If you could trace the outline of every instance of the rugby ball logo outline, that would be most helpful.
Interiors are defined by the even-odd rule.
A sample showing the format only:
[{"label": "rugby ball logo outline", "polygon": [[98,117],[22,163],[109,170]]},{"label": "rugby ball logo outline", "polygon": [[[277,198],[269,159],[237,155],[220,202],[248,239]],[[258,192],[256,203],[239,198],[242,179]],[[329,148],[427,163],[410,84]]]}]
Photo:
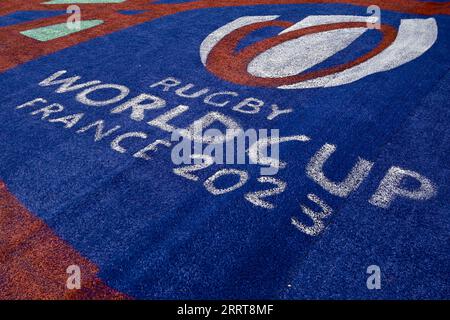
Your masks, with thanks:
[{"label": "rugby ball logo outline", "polygon": [[[239,18],[221,27],[207,36],[200,46],[200,57],[203,64],[208,70],[223,80],[243,85],[261,87],[275,87],[281,89],[297,89],[334,87],[352,83],[373,74],[394,69],[418,58],[431,48],[437,40],[438,28],[435,18],[419,19],[402,19],[398,29],[386,24],[381,24],[382,41],[371,51],[356,59],[337,66],[312,72],[307,70],[333,56],[350,45],[367,31],[370,16],[320,15],[309,16],[294,24],[290,22],[277,20],[279,15],[270,16],[247,16]],[[285,28],[278,35],[252,44],[237,52],[236,47],[240,41],[252,32],[270,26],[276,26]]]}]

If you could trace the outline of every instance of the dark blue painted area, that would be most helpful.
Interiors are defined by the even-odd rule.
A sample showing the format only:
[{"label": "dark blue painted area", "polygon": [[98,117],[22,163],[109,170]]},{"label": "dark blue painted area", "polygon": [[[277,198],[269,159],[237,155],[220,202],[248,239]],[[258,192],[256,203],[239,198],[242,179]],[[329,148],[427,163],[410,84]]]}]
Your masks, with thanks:
[{"label": "dark blue painted area", "polygon": [[126,15],[134,15],[143,13],[149,10],[122,10],[120,11],[119,12]]},{"label": "dark blue painted area", "polygon": [[255,31],[251,33],[246,37],[239,42],[236,48],[236,51],[240,51],[246,47],[263,40],[267,38],[273,37],[277,35],[282,31],[284,30],[283,28],[279,27],[267,27]]},{"label": "dark blue painted area", "polygon": [[[31,62],[2,74],[0,78],[2,97],[0,141],[0,177],[27,207],[44,220],[64,239],[100,267],[102,279],[115,288],[138,298],[220,298],[385,297],[449,297],[444,275],[448,267],[448,167],[448,114],[445,103],[448,93],[449,37],[440,36],[433,48],[418,59],[392,71],[376,74],[352,84],[336,88],[286,91],[275,89],[244,87],[220,80],[204,68],[199,59],[199,46],[207,35],[228,22],[245,15],[280,15],[283,20],[297,21],[311,14],[365,14],[364,9],[341,5],[304,5],[300,6],[267,6],[193,11],[163,18],[115,33]],[[95,143],[91,133],[75,134],[76,128],[98,119],[105,119],[108,129],[118,124],[126,131],[145,131],[150,137],[145,141],[134,140],[126,145],[135,152],[157,138],[169,138],[167,133],[129,118],[128,113],[112,115],[109,111],[116,105],[100,107],[84,106],[74,99],[78,91],[58,94],[53,87],[38,87],[38,82],[62,68],[87,80],[97,80],[129,86],[131,98],[145,91],[168,100],[167,110],[180,104],[190,105],[190,110],[172,123],[182,128],[210,111],[219,111],[233,118],[245,128],[279,128],[281,135],[305,134],[313,139],[308,143],[290,143],[282,145],[281,156],[289,165],[276,176],[288,184],[284,194],[266,199],[277,206],[274,210],[259,209],[244,200],[244,193],[270,188],[256,181],[259,171],[257,167],[234,165],[230,168],[247,170],[251,178],[242,189],[217,197],[209,194],[203,186],[203,181],[224,166],[214,166],[199,172],[200,182],[189,181],[173,174],[169,150],[163,148],[146,161],[112,151],[109,146],[111,139]],[[388,168],[393,164],[417,171],[433,180],[439,188],[437,197],[426,202],[400,201],[387,210],[374,207],[367,202]],[[312,155],[326,142],[337,145],[337,150],[325,168],[327,175],[336,180],[343,178],[359,156],[377,163],[366,183],[347,200],[332,196],[305,176],[305,167]],[[201,100],[181,98],[148,86],[168,76],[219,91],[237,91],[241,98],[220,109],[204,105]],[[300,203],[307,203],[307,193],[315,193],[332,205],[335,212],[327,221],[330,230],[317,238],[303,235],[289,223],[292,216],[307,221],[301,214]],[[37,97],[65,105],[67,113],[86,112],[86,118],[74,129],[64,129],[61,124],[49,123],[14,107]],[[365,267],[377,263],[386,270],[386,283],[378,294],[365,290]],[[232,111],[230,107],[246,97],[257,97],[268,103],[258,115],[246,115]],[[291,115],[272,121],[266,120],[271,103],[296,109]],[[440,35],[449,33],[449,18],[437,17]],[[389,13],[392,22],[413,16]],[[146,112],[147,121],[161,114],[163,110]],[[364,50],[367,44],[361,43],[355,50]]]},{"label": "dark blue painted area", "polygon": [[66,13],[63,11],[19,11],[5,16],[0,16],[0,27],[3,27],[31,21],[39,19],[51,17]]},{"label": "dark blue painted area", "polygon": [[[450,141],[450,130],[448,124],[450,114],[448,94],[450,83],[449,73],[432,89],[412,115],[402,126],[389,145],[381,154],[377,162],[376,177],[381,180],[384,170],[394,163],[416,170],[431,178],[439,187],[439,195],[432,201],[414,204],[399,198],[389,210],[380,210],[368,205],[364,194],[377,188],[376,179],[365,187],[363,193],[353,198],[340,212],[333,225],[302,264],[292,268],[291,287],[284,290],[283,298],[333,298],[346,299],[354,297],[369,299],[448,299],[450,292],[450,281],[448,274],[450,267],[448,256],[449,249],[448,232],[450,225],[448,210],[448,199],[450,176],[448,145]],[[366,268],[373,264],[380,266],[382,277],[382,290],[366,290]]]}]

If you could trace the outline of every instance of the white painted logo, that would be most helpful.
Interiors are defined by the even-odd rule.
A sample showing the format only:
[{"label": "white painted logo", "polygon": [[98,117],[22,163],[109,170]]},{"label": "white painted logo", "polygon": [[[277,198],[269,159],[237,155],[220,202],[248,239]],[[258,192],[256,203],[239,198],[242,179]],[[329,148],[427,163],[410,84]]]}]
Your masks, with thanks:
[{"label": "white painted logo", "polygon": [[[346,48],[371,29],[367,24],[372,17],[365,16],[327,15],[309,16],[295,24],[277,20],[280,16],[247,16],[239,18],[211,33],[202,43],[200,49],[201,61],[209,70],[224,80],[249,86],[272,86],[281,89],[298,89],[328,87],[334,87],[352,83],[373,74],[392,70],[418,58],[431,48],[437,39],[438,30],[435,18],[421,19],[402,19],[398,29],[381,23],[380,30],[383,36],[382,43],[369,54],[342,65],[317,72],[308,71],[313,67],[323,62]],[[250,34],[249,29],[257,30],[271,25],[289,26],[276,36],[251,45],[239,51],[234,48],[227,48],[228,43],[237,43],[236,36],[244,38]],[[219,51],[217,55],[216,59],[214,50]]]}]

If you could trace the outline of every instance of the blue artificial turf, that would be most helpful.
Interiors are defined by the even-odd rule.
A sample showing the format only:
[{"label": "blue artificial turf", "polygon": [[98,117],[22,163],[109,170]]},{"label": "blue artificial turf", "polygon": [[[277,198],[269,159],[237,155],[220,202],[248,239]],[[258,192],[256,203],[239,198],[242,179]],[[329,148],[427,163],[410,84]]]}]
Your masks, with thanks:
[{"label": "blue artificial turf", "polygon": [[[281,298],[288,299],[311,298],[448,298],[450,265],[449,156],[449,77],[450,17],[436,16],[439,32],[438,41],[420,58],[391,71],[375,74],[354,83],[334,88],[291,90],[247,87],[224,81],[205,69],[199,58],[199,46],[207,35],[227,23],[244,15],[281,15],[281,19],[295,22],[314,14],[365,15],[365,9],[348,5],[267,6],[201,10],[175,14],[107,35],[32,61],[0,74],[0,122],[0,177],[25,206],[42,219],[61,237],[100,267],[100,277],[111,287],[137,298]],[[43,87],[37,84],[58,70],[67,70],[67,75],[80,75],[84,81],[93,80],[128,86],[131,97],[144,92],[159,96],[167,100],[166,110],[183,103],[191,109],[173,123],[182,128],[210,111],[219,111],[232,118],[245,128],[278,128],[282,136],[304,134],[313,138],[308,144],[288,143],[281,146],[281,158],[289,164],[276,175],[289,186],[283,194],[269,198],[277,207],[272,210],[256,207],[244,199],[244,194],[270,187],[258,182],[259,170],[252,165],[231,167],[248,170],[251,178],[244,188],[216,197],[204,189],[203,181],[224,165],[217,165],[200,172],[198,183],[173,174],[169,149],[161,148],[149,162],[110,150],[110,140],[94,142],[92,133],[78,134],[62,125],[41,120],[24,109],[15,111],[16,106],[38,97],[64,105],[68,113],[85,112],[84,124],[103,118],[109,127],[119,125],[126,131],[144,131],[153,139],[171,138],[168,133],[129,118],[127,114],[110,114],[111,106],[97,107],[83,105],[74,99],[78,92],[55,93],[55,86]],[[424,202],[398,198],[388,210],[373,206],[368,201],[390,166],[398,166],[419,172],[433,181],[438,189],[437,196]],[[310,157],[326,143],[337,145],[337,150],[325,167],[327,175],[336,180],[343,178],[360,156],[376,163],[372,172],[357,191],[344,199],[331,195],[306,176],[305,169]],[[203,104],[200,99],[187,99],[148,86],[167,77],[175,77],[200,89],[206,87],[219,91],[236,91],[240,98],[257,97],[267,104],[258,115],[241,114],[225,107],[219,109]],[[315,238],[304,234],[291,225],[291,216],[301,216],[300,204],[307,202],[307,193],[316,193],[333,207],[335,213],[327,219],[325,232]],[[382,268],[382,291],[366,289],[366,268],[373,263]],[[269,106],[276,103],[283,108],[294,108],[294,113],[268,122]],[[385,11],[385,20],[396,26],[401,19],[420,17]],[[131,140],[126,146],[135,151],[146,145],[143,141]],[[366,45],[361,40],[349,54],[366,52]],[[149,120],[163,112],[156,110],[146,113]]]}]

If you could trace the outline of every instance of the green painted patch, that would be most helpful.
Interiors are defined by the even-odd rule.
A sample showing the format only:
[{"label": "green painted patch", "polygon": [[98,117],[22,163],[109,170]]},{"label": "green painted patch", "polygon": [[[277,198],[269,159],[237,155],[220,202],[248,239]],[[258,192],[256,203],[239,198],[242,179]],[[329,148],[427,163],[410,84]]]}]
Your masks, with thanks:
[{"label": "green painted patch", "polygon": [[80,22],[80,29],[69,29],[67,23],[62,23],[28,30],[20,32],[22,34],[28,37],[35,39],[39,41],[47,41],[62,37],[71,34],[76,33],[80,31],[94,27],[103,23],[103,20],[88,20]]},{"label": "green painted patch", "polygon": [[124,0],[53,0],[49,1],[43,3],[45,4],[85,4],[106,3],[120,3],[126,1]]}]

